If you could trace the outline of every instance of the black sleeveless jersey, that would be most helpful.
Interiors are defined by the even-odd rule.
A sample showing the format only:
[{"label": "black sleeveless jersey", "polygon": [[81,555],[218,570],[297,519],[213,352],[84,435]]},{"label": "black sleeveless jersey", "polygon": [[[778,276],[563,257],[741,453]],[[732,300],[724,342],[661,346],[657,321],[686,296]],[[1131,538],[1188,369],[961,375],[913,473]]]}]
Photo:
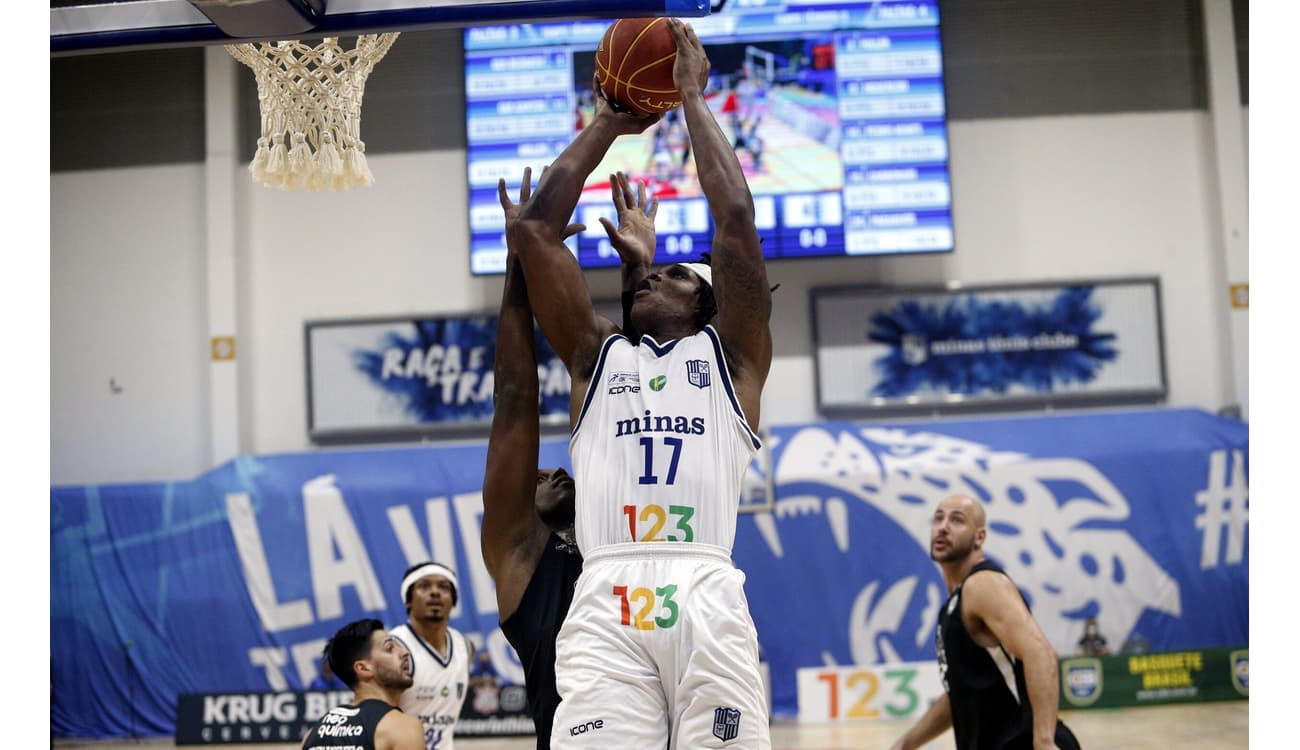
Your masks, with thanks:
[{"label": "black sleeveless jersey", "polygon": [[[951,707],[953,729],[958,750],[1032,750],[1033,718],[1022,663],[1001,646],[986,648],[974,642],[962,621],[961,594],[965,579],[951,595],[939,613],[936,644],[940,673]],[[1070,731],[1058,720],[1056,735],[1060,750],[1078,749],[1078,745]],[[976,565],[965,578],[983,570],[1005,575],[1004,570],[986,559]]]},{"label": "black sleeveless jersey", "polygon": [[555,710],[560,702],[555,682],[556,639],[571,604],[575,585],[582,569],[582,559],[576,546],[568,544],[552,532],[515,613],[499,625],[502,631],[516,651],[525,670],[525,687],[531,714],[536,728],[538,750],[548,750]]},{"label": "black sleeveless jersey", "polygon": [[308,734],[303,745],[304,750],[319,748],[335,748],[339,750],[375,750],[375,731],[381,718],[397,707],[380,700],[368,699],[356,706],[342,705],[333,707]]}]

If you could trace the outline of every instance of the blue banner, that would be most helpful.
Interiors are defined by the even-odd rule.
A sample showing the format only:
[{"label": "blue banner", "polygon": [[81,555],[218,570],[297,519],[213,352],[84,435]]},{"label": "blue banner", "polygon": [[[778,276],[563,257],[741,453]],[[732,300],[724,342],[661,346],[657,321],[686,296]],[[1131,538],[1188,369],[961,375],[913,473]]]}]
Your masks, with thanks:
[{"label": "blue banner", "polygon": [[816,333],[819,405],[825,413],[872,410],[930,410],[941,406],[1082,401],[1157,400],[1166,394],[1158,279],[1152,278],[944,289],[845,288],[812,290]]},{"label": "blue banner", "polygon": [[[1190,410],[1145,411],[884,425],[837,422],[770,429],[776,501],[768,511],[740,516],[733,559],[748,576],[747,592],[764,657],[771,667],[774,716],[795,715],[797,668],[932,659],[934,617],[947,592],[927,553],[930,515],[941,497],[961,491],[986,502],[989,535],[985,550],[1017,580],[1051,642],[1064,657],[1072,654],[1088,617],[1095,617],[1114,652],[1128,641],[1156,651],[1238,645],[1248,643],[1248,430],[1245,424]],[[487,448],[481,444],[242,457],[188,483],[53,488],[51,495],[51,640],[76,646],[51,651],[53,735],[96,737],[171,734],[179,693],[302,690],[317,682],[323,641],[347,621],[370,615],[395,626],[406,618],[397,590],[403,570],[428,557],[455,565],[462,585],[452,625],[486,648],[503,683],[522,681],[522,669],[497,627],[494,589],[480,555],[481,485]],[[543,441],[541,466],[568,465],[566,441]]]},{"label": "blue banner", "polygon": [[[305,328],[309,386],[309,433],[317,439],[370,435],[393,435],[441,428],[488,425],[492,417],[497,316],[475,316],[308,322]],[[569,414],[570,379],[563,364],[538,329],[535,334],[540,390],[540,415],[544,422],[564,424]]]}]

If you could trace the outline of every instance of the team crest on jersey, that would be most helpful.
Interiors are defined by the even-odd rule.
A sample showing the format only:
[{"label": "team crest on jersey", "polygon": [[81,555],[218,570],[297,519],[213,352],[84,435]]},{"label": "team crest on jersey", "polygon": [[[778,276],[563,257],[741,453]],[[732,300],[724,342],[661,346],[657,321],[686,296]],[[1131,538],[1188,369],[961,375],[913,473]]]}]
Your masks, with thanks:
[{"label": "team crest on jersey", "polygon": [[1248,696],[1249,661],[1248,650],[1238,650],[1230,653],[1229,662],[1232,673],[1232,681],[1235,689],[1243,696]]},{"label": "team crest on jersey", "polygon": [[724,707],[720,707],[715,710],[713,729],[713,735],[724,742],[737,738],[741,714],[740,710]]},{"label": "team crest on jersey", "polygon": [[649,381],[649,385],[652,391],[662,391],[666,384],[667,377],[663,375],[660,375],[653,378]]},{"label": "team crest on jersey", "polygon": [[1070,659],[1064,663],[1064,681],[1066,690],[1065,697],[1068,702],[1076,706],[1084,706],[1091,705],[1100,697],[1102,690],[1102,671],[1100,661],[1094,658]]},{"label": "team crest on jersey", "polygon": [[688,382],[692,385],[701,389],[709,387],[711,383],[710,372],[710,363],[706,360],[688,360],[686,364]]}]

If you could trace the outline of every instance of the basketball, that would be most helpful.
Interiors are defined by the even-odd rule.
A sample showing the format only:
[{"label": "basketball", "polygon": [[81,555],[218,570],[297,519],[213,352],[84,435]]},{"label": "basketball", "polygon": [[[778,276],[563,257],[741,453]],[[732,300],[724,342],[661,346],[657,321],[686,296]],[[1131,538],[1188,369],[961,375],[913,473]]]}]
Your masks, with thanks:
[{"label": "basketball", "polygon": [[606,96],[623,108],[639,115],[660,114],[681,105],[681,99],[673,80],[673,69],[676,58],[676,46],[665,17],[616,20],[606,31],[597,49],[595,60],[597,82]]}]

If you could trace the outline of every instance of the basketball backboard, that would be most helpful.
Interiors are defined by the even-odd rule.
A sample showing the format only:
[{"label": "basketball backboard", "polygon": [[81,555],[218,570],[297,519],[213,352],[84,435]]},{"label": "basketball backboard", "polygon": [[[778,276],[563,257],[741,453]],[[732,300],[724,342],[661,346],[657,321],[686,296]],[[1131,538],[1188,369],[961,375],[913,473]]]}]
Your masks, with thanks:
[{"label": "basketball backboard", "polygon": [[701,17],[710,13],[710,0],[51,0],[50,29],[52,56],[139,49],[342,36],[445,27],[459,27],[526,21],[656,16]]}]

